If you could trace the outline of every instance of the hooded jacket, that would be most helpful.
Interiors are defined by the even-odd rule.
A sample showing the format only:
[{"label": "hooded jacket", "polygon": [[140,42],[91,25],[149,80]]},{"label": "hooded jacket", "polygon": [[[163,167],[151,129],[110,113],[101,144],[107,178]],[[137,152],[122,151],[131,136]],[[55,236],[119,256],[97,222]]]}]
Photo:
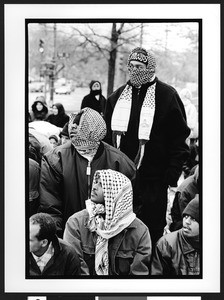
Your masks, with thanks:
[{"label": "hooded jacket", "polygon": [[[90,164],[87,159],[80,155],[71,143],[70,141],[63,145],[59,146],[45,154],[42,160],[40,179],[40,203],[39,212],[45,212],[51,214],[56,221],[59,236],[62,236],[66,220],[73,214],[85,208],[85,200],[88,199],[88,191],[91,190],[93,176],[96,170],[106,169],[110,169],[118,171],[124,174],[131,180],[134,186],[136,175],[136,169],[134,164],[125,154],[111,146],[103,142],[101,142],[96,154]],[[89,177],[87,174],[87,166],[90,171]]]}]

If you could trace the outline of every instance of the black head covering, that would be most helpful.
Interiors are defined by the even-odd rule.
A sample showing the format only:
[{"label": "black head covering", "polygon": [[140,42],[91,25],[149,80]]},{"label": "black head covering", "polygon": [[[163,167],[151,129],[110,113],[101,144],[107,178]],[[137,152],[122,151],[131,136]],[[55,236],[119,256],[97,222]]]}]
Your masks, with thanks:
[{"label": "black head covering", "polygon": [[[48,113],[48,109],[46,105],[43,101],[39,100],[35,101],[32,105],[32,107],[31,107],[34,114],[37,113],[43,112],[47,114]],[[36,107],[37,103],[41,103],[43,106],[42,110],[40,111],[38,111]]]},{"label": "black head covering", "polygon": [[63,105],[60,103],[56,103],[52,105],[55,106],[56,106],[58,110],[58,115],[64,115],[65,114],[65,110]]},{"label": "black head covering", "polygon": [[92,89],[92,87],[94,83],[98,82],[100,85],[100,90],[101,88],[101,83],[97,80],[92,80],[89,85],[91,91]]}]

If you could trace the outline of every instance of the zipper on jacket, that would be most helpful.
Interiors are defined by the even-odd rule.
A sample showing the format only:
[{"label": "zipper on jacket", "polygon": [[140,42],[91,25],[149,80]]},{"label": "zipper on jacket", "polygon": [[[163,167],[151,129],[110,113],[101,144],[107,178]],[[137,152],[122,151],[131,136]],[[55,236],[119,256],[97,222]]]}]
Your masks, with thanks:
[{"label": "zipper on jacket", "polygon": [[87,178],[88,188],[88,199],[90,199],[91,193],[90,187],[91,185],[91,179],[90,181],[91,177],[90,179],[91,171],[91,167],[90,162],[88,159],[88,163],[86,171]]}]

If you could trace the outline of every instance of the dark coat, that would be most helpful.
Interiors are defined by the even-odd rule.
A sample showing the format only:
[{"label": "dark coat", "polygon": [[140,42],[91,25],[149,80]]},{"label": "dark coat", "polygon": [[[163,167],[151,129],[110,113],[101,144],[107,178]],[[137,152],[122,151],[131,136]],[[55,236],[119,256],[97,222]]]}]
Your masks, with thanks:
[{"label": "dark coat", "polygon": [[80,261],[76,252],[73,247],[66,242],[56,237],[55,238],[52,243],[55,251],[53,257],[49,261],[45,267],[42,273],[41,272],[32,254],[29,252],[29,275],[36,277],[48,277],[63,276],[63,278],[67,276],[71,278],[81,274]]},{"label": "dark coat", "polygon": [[101,93],[99,99],[98,101],[95,96],[91,93],[90,93],[84,97],[81,104],[81,109],[87,107],[89,107],[95,110],[101,114],[103,117],[105,112],[106,100],[105,98]]},{"label": "dark coat", "polygon": [[155,252],[152,259],[151,270],[151,275],[163,275],[170,278],[178,276],[187,275],[200,275],[200,250],[195,248],[185,239],[181,228],[180,230],[164,235],[158,242],[155,249]]},{"label": "dark coat", "polygon": [[[162,82],[156,78],[153,82],[145,84],[139,90],[133,87],[132,98],[132,104],[129,123],[127,132],[121,138],[121,143],[120,150],[126,154],[133,161],[137,153],[139,145],[138,134],[139,121],[141,108],[146,94],[147,88],[156,81],[155,98],[155,113],[150,138],[145,147],[145,152],[141,166],[139,170],[140,177],[149,180],[158,180],[172,186],[177,186],[177,182],[181,173],[183,164],[189,153],[189,149],[185,141],[191,130],[187,127],[185,111],[181,99],[174,88]],[[111,118],[115,105],[125,86],[125,84],[114,92],[107,100],[105,115],[105,120],[107,124],[108,132],[105,141],[112,145]]]},{"label": "dark coat", "polygon": [[[149,264],[151,256],[151,241],[149,232],[147,226],[136,217],[130,225],[117,235],[109,240],[108,253],[109,251],[109,275],[149,275]],[[87,228],[87,224],[89,215],[86,209],[85,209],[71,216],[66,224],[66,226],[63,239],[72,245],[76,250],[78,254],[84,261],[84,262],[81,266],[83,274],[96,275],[95,270],[95,247],[97,235]]]},{"label": "dark coat", "polygon": [[66,221],[72,214],[85,208],[85,202],[88,198],[88,193],[91,189],[93,177],[96,170],[109,169],[119,171],[128,177],[133,183],[136,176],[136,170],[132,161],[123,153],[111,146],[105,143],[101,143],[95,156],[90,166],[91,168],[91,173],[90,177],[86,175],[88,161],[77,152],[70,141],[65,144],[57,147],[45,155],[42,160],[40,179],[40,206],[39,211],[51,214],[56,219],[58,230],[58,234],[61,235]]},{"label": "dark coat", "polygon": [[29,159],[29,216],[33,215],[33,214],[37,213],[37,212],[39,205],[39,186],[40,170],[40,166],[38,162],[30,158]]}]

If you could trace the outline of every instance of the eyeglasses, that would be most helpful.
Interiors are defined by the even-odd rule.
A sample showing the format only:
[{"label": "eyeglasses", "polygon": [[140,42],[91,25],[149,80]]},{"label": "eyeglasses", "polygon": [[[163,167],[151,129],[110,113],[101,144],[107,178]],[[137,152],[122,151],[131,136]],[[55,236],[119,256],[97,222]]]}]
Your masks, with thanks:
[{"label": "eyeglasses", "polygon": [[130,63],[129,66],[131,69],[137,68],[135,69],[139,70],[143,70],[147,68],[146,67],[142,65],[134,65]]}]

